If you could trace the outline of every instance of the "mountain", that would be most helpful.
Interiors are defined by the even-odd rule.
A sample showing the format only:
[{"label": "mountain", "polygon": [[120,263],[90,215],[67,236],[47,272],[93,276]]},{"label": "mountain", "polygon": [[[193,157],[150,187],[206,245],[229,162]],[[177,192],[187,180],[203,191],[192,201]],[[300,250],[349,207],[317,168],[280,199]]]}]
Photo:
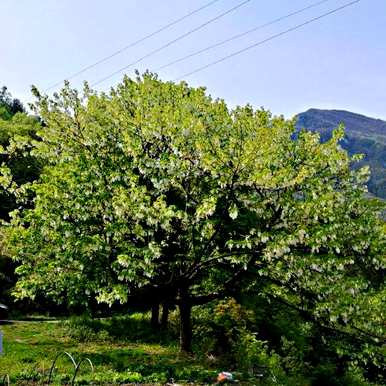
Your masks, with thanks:
[{"label": "mountain", "polygon": [[363,165],[368,164],[371,169],[371,177],[368,186],[370,192],[379,197],[386,199],[386,121],[381,120],[350,112],[341,110],[331,110],[311,109],[297,115],[297,129],[304,128],[308,130],[319,132],[323,141],[329,138],[333,129],[342,124],[345,126],[346,132],[345,138],[341,144],[350,154],[361,153],[365,154],[365,158],[361,161],[359,165]]}]

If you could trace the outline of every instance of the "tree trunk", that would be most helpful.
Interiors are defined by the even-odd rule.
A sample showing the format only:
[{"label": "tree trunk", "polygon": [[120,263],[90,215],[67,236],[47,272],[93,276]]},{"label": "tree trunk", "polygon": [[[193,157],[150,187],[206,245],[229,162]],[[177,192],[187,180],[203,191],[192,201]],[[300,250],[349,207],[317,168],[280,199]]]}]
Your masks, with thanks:
[{"label": "tree trunk", "polygon": [[156,303],[152,305],[151,312],[151,327],[157,329],[159,328],[159,310],[160,308],[159,303]]},{"label": "tree trunk", "polygon": [[164,301],[162,309],[161,324],[161,328],[163,329],[167,329],[168,323],[169,312],[170,308],[168,303]]},{"label": "tree trunk", "polygon": [[187,290],[183,289],[185,290],[180,291],[180,300],[179,304],[180,318],[180,349],[182,352],[191,353],[192,351],[192,335],[191,312],[192,307],[189,299]]}]

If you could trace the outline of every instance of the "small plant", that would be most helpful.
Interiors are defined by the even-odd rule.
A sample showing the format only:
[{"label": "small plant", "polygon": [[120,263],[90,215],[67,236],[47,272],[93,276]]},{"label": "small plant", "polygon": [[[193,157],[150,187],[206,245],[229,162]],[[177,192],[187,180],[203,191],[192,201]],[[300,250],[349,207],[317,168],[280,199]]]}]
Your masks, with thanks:
[{"label": "small plant", "polygon": [[98,330],[90,318],[82,317],[69,318],[70,319],[64,323],[66,335],[72,339],[79,342],[87,342],[94,341],[98,340]]},{"label": "small plant", "polygon": [[143,378],[141,374],[137,372],[127,371],[122,373],[111,370],[105,370],[107,371],[94,373],[91,380],[90,374],[79,375],[76,380],[76,384],[83,385],[92,383],[97,385],[110,384],[119,384],[136,383],[143,382]]},{"label": "small plant", "polygon": [[[15,376],[16,379],[20,381],[37,382],[43,380],[43,374],[41,373],[35,368],[31,366],[32,367],[27,367],[25,368],[17,374]],[[8,380],[9,382],[9,377]],[[4,385],[6,384],[5,382]]]}]

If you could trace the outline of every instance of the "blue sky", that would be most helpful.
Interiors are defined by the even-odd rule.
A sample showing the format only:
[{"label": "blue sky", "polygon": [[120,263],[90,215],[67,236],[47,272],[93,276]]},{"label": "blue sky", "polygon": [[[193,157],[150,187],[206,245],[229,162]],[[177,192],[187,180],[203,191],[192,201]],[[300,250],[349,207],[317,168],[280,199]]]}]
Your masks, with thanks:
[{"label": "blue sky", "polygon": [[[212,96],[224,98],[231,106],[249,103],[257,107],[261,106],[288,117],[311,107],[345,109],[375,117],[386,119],[386,0],[362,0],[358,4],[225,62],[185,79],[193,86],[205,85]],[[35,83],[41,90],[188,12],[205,4],[210,0],[38,0],[0,0],[2,38],[0,42],[0,84],[7,85],[13,95],[25,101],[31,100],[30,85]],[[154,69],[172,60],[213,43],[311,4],[317,0],[251,0],[248,4],[207,27],[137,65],[138,70]],[[112,59],[73,80],[73,85],[77,87],[86,79],[92,83],[242,1],[240,0],[221,0],[185,21]],[[161,71],[161,79],[170,80],[225,55],[341,5],[349,0],[330,0],[325,4],[192,59]],[[98,89],[106,89],[120,81],[121,75],[99,85]],[[133,74],[134,68],[129,68],[126,73]]]}]

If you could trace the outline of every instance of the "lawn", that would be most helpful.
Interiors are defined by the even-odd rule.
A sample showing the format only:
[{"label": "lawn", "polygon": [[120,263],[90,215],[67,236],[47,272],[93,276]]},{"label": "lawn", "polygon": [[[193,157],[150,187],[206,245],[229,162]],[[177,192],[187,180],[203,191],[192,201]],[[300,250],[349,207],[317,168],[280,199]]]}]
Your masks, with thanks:
[{"label": "lawn", "polygon": [[[4,352],[0,359],[0,375],[9,374],[12,384],[42,384],[47,381],[49,370],[56,355],[65,351],[71,353],[77,362],[83,358],[89,358],[96,369],[92,373],[88,362],[84,362],[75,381],[80,384],[126,384],[130,383],[143,384],[164,384],[171,378],[180,383],[213,384],[220,369],[208,360],[180,354],[175,340],[159,335],[149,333],[149,327],[141,330],[142,321],[135,317],[122,319],[93,321],[87,325],[62,321],[22,321],[0,326],[4,335]],[[64,356],[59,359],[54,378],[55,383],[70,383],[74,369],[69,358]]]}]

